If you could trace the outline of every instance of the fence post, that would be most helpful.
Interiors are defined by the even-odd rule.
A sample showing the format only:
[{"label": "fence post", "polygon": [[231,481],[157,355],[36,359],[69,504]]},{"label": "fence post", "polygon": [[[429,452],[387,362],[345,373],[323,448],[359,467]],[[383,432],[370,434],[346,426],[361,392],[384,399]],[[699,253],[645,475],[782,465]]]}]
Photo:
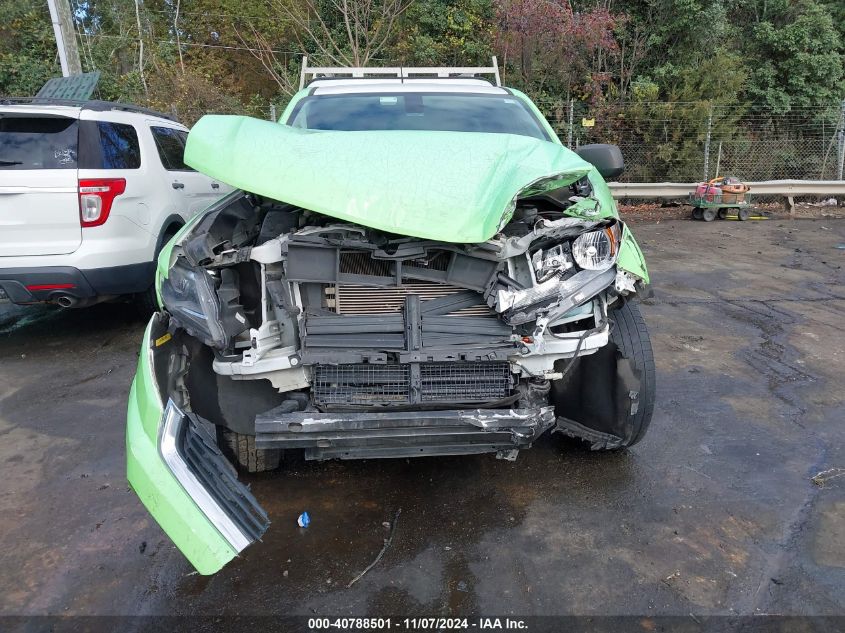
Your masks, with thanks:
[{"label": "fence post", "polygon": [[845,100],[843,100],[841,105],[840,122],[838,133],[838,180],[843,180],[843,168],[845,168]]},{"label": "fence post", "polygon": [[722,152],[722,141],[719,141],[716,165],[714,177],[720,177],[720,168]]},{"label": "fence post", "polygon": [[568,135],[567,148],[572,149],[573,140],[574,122],[574,99],[571,98],[569,104],[569,116]]},{"label": "fence post", "polygon": [[703,181],[708,182],[710,149],[712,128],[713,112],[713,106],[711,102],[709,110],[704,150],[704,161],[703,170],[704,174]]},{"label": "fence post", "polygon": [[277,120],[276,115],[276,108],[275,104],[270,104],[270,120],[274,122]]}]

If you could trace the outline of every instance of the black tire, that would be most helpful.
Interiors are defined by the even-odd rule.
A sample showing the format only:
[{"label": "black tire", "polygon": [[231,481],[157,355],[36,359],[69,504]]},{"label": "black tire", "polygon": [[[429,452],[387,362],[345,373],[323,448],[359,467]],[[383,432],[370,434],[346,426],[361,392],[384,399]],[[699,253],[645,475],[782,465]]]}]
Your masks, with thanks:
[{"label": "black tire", "polygon": [[[571,371],[561,379],[551,382],[550,403],[554,404],[557,420],[555,432],[585,441],[592,450],[611,451],[629,447],[642,440],[650,424],[654,408],[656,371],[649,334],[638,305],[629,302],[610,312],[611,329],[609,344],[591,354],[577,359]],[[561,372],[568,361],[563,360],[556,362],[555,369]],[[636,389],[636,397],[632,402],[630,390]]]},{"label": "black tire", "polygon": [[[134,296],[134,302],[141,316],[147,318],[160,309],[155,288],[154,281],[144,292],[138,293]],[[176,233],[180,230],[181,226],[171,226],[167,231],[162,239],[161,246],[156,250],[153,262],[156,263],[162,247],[170,241]]]},{"label": "black tire", "polygon": [[146,318],[159,310],[159,307],[155,290],[155,286],[154,284],[144,292],[136,294],[134,298],[134,302],[140,315]]},{"label": "black tire", "polygon": [[693,219],[696,220],[701,220],[702,218],[702,209],[700,208],[694,208],[692,214]]},{"label": "black tire", "polygon": [[221,442],[220,446],[223,451],[235,464],[239,470],[251,473],[255,473],[275,470],[279,467],[282,457],[282,449],[260,449],[255,447],[255,436],[236,433],[226,429],[219,429]]},{"label": "black tire", "polygon": [[740,221],[746,221],[750,218],[751,214],[749,208],[737,208],[736,210],[737,216]]},{"label": "black tire", "polygon": [[720,219],[724,219],[727,217],[728,213],[728,208],[719,208],[718,213],[718,218]]},{"label": "black tire", "polygon": [[712,208],[707,208],[702,210],[702,218],[705,222],[709,222],[713,221],[716,217],[716,210]]},{"label": "black tire", "polygon": [[629,418],[629,422],[632,427],[632,431],[623,447],[632,446],[642,440],[651,422],[655,402],[656,370],[650,336],[645,322],[637,304],[629,302],[618,309],[611,311],[609,315],[612,324],[610,338],[625,357],[631,359],[635,367],[640,373],[640,389],[637,412]]}]

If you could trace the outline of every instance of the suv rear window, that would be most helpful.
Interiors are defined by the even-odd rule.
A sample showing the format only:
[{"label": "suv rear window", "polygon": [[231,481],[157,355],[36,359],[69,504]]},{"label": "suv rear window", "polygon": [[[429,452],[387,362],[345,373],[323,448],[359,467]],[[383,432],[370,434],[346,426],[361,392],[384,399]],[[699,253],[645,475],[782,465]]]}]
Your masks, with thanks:
[{"label": "suv rear window", "polygon": [[2,114],[0,118],[0,169],[13,170],[68,169],[77,169],[78,121],[72,118],[57,116],[25,116]]},{"label": "suv rear window", "polygon": [[83,169],[138,169],[141,165],[141,156],[137,132],[132,125],[100,121],[81,121],[82,140],[80,144],[79,167]]},{"label": "suv rear window", "polygon": [[151,129],[161,161],[166,170],[171,171],[195,171],[185,164],[183,160],[187,133],[173,128],[153,126]]}]

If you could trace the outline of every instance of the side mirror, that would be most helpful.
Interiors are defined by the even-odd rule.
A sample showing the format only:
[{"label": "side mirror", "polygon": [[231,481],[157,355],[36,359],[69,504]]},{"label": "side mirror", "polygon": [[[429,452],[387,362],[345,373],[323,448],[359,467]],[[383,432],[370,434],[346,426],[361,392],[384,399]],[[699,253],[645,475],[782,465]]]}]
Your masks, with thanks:
[{"label": "side mirror", "polygon": [[598,171],[606,180],[619,177],[624,171],[624,160],[620,149],[618,146],[610,144],[590,144],[579,147],[576,153],[584,160],[594,165]]}]

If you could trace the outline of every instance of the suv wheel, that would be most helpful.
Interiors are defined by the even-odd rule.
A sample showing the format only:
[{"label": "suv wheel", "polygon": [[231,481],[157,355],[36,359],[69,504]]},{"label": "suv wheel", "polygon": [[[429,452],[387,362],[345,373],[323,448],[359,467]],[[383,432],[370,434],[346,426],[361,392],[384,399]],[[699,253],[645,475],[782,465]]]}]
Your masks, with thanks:
[{"label": "suv wheel", "polygon": [[147,318],[151,315],[159,310],[159,308],[154,283],[146,291],[139,293],[135,296],[135,302],[139,312],[143,317]]},{"label": "suv wheel", "polygon": [[[155,282],[153,282],[148,289],[141,293],[135,294],[135,302],[141,315],[146,318],[159,310],[158,301],[155,286]],[[173,237],[180,230],[181,226],[170,226],[162,239],[161,245],[156,251],[154,257],[153,262],[157,263],[158,257],[163,246],[169,242]]]},{"label": "suv wheel", "polygon": [[220,446],[224,453],[235,463],[239,470],[251,473],[270,471],[278,468],[281,462],[282,454],[282,449],[260,449],[255,447],[255,436],[237,433],[226,429],[219,429],[220,437]]}]

